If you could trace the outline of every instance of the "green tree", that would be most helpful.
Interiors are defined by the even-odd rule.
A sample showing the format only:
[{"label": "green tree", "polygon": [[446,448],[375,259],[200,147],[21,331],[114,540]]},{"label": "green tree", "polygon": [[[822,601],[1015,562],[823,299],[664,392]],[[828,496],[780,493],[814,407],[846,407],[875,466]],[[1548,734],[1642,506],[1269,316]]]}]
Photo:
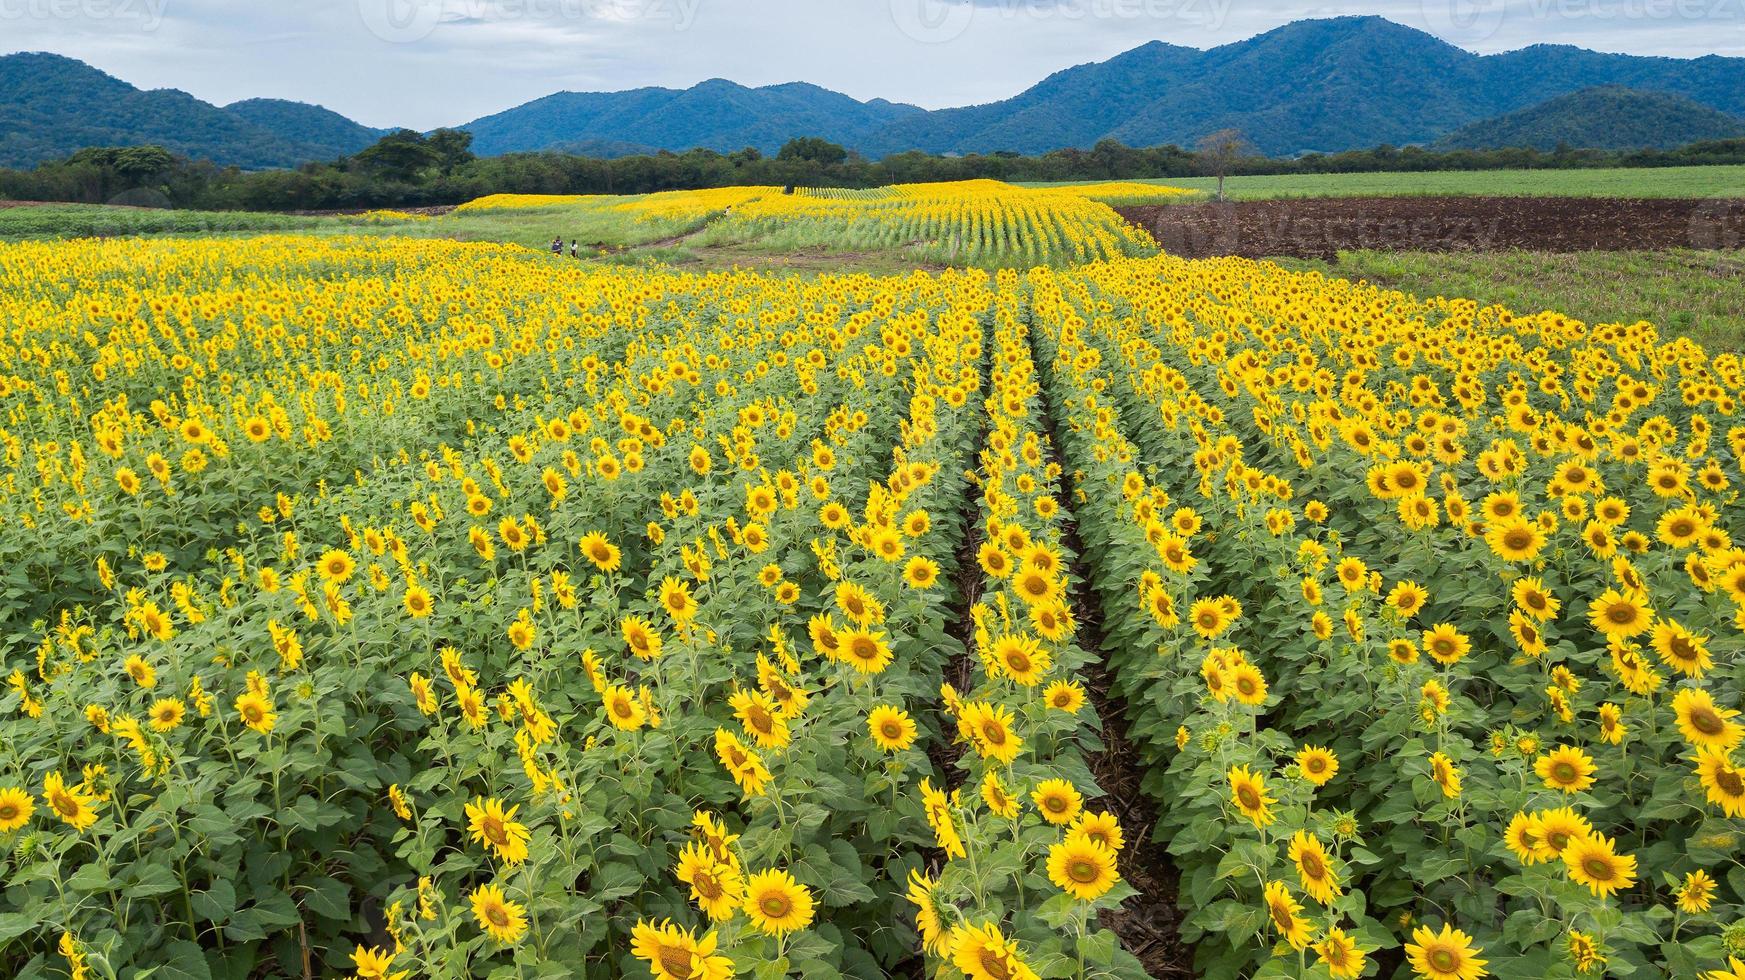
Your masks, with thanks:
[{"label": "green tree", "polygon": [[784,162],[809,162],[829,165],[843,163],[848,158],[848,151],[843,147],[818,137],[795,137],[784,144],[778,152],[777,160]]}]

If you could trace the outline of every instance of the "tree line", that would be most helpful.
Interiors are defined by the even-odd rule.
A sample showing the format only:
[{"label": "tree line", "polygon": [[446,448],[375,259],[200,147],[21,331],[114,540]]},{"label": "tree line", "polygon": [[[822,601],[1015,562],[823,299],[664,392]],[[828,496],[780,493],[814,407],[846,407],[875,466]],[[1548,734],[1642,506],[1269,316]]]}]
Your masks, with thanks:
[{"label": "tree line", "polygon": [[900,183],[990,178],[1011,181],[1046,181],[1400,171],[1411,172],[1745,164],[1745,138],[1697,143],[1674,150],[1605,151],[1567,148],[1436,151],[1396,146],[1279,159],[1256,154],[1235,138],[1189,150],[1173,145],[1139,148],[1104,139],[1089,150],[1070,148],[1029,156],[1006,152],[942,156],[913,151],[870,160],[828,141],[810,137],[792,140],[771,157],[751,147],[726,154],[706,149],[604,158],[546,151],[480,158],[471,151],[471,134],[446,129],[423,134],[403,129],[350,156],[286,170],[248,171],[185,158],[159,147],[89,148],[27,170],[0,170],[0,199],[94,203],[121,203],[210,210],[307,211],[452,205],[493,193],[548,194],[627,194],[736,185],[871,187]]}]

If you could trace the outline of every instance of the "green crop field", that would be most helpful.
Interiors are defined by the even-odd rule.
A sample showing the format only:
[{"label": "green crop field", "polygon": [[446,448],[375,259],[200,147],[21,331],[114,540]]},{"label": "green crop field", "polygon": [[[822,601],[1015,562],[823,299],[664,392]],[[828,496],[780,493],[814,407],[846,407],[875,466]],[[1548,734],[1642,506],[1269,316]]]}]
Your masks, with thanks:
[{"label": "green crop field", "polygon": [[1293,269],[1316,269],[1341,278],[1358,279],[1424,296],[1463,297],[1520,311],[1557,310],[1592,324],[1650,320],[1666,335],[1687,335],[1711,348],[1738,350],[1745,346],[1745,251],[1680,250],[1657,252],[1590,252],[1559,254],[1538,252],[1446,253],[1358,251],[1341,253],[1336,262],[1286,259],[1279,262]]}]

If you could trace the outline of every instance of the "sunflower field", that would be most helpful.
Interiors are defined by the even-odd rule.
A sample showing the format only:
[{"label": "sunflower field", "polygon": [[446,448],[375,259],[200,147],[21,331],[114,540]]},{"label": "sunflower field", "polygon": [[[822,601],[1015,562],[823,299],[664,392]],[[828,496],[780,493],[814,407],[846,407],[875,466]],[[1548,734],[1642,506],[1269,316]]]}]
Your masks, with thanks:
[{"label": "sunflower field", "polygon": [[[476,977],[1142,979],[1150,961],[1117,927],[1167,861],[1191,973],[1216,978],[1745,977],[1745,773],[1737,768],[1745,551],[1731,541],[1745,424],[1733,424],[1745,363],[1640,324],[1593,324],[1399,292],[1243,260],[1191,261],[1093,244],[1088,263],[894,276],[710,274],[561,261],[511,246],[381,237],[263,237],[0,245],[0,605],[5,638],[0,720],[0,974],[32,978]],[[760,188],[696,201],[642,199],[651,221],[773,221]],[[1142,807],[1105,785],[1114,734],[1137,760]],[[778,195],[780,208],[830,210],[885,194]],[[1020,242],[1046,240],[1038,218],[1003,210]]]}]

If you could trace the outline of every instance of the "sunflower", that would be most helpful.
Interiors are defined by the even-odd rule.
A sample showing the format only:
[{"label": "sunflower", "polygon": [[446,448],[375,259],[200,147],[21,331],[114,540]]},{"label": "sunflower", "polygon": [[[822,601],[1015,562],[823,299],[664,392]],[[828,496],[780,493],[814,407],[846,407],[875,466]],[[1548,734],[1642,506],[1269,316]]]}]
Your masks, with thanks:
[{"label": "sunflower", "polygon": [[929,589],[938,581],[939,565],[931,559],[921,556],[913,556],[906,564],[904,570],[904,580],[909,588],[920,590]]},{"label": "sunflower", "polygon": [[518,650],[527,650],[531,648],[537,637],[537,632],[527,608],[523,608],[507,627],[506,634],[512,645]]},{"label": "sunflower", "polygon": [[1633,885],[1636,877],[1636,857],[1626,855],[1617,855],[1613,841],[1601,834],[1594,833],[1575,838],[1563,850],[1561,855],[1571,880],[1588,888],[1593,895],[1604,898]]},{"label": "sunflower", "polygon": [[842,659],[863,675],[879,674],[893,661],[892,653],[885,640],[885,633],[857,629],[844,633],[840,638],[839,652]]},{"label": "sunflower", "polygon": [[978,550],[978,563],[985,573],[992,578],[1003,579],[1011,573],[1012,567],[1011,560],[998,544],[991,542],[986,542]]},{"label": "sunflower", "polygon": [[1656,536],[1663,544],[1680,549],[1688,547],[1709,528],[1707,522],[1699,511],[1687,506],[1672,509],[1662,514],[1656,525]]},{"label": "sunflower", "polygon": [[1185,540],[1174,535],[1166,535],[1156,543],[1156,551],[1166,567],[1173,571],[1184,575],[1192,571],[1198,563]]},{"label": "sunflower", "polygon": [[809,889],[799,883],[785,870],[771,869],[754,873],[746,881],[743,907],[753,926],[766,935],[782,936],[790,932],[808,927],[812,923],[814,903]]},{"label": "sunflower", "polygon": [[959,790],[953,790],[949,796],[932,785],[930,777],[923,777],[920,787],[925,815],[935,834],[937,846],[946,853],[947,858],[962,858],[967,854],[953,816],[953,811],[959,804]]},{"label": "sunflower", "polygon": [[1052,666],[1052,659],[1049,653],[1041,648],[1038,642],[1032,637],[1010,634],[999,637],[993,644],[991,658],[1004,674],[1023,687],[1035,687]]},{"label": "sunflower", "polygon": [[1313,935],[1313,928],[1308,920],[1298,915],[1302,907],[1294,898],[1285,883],[1276,881],[1267,881],[1264,888],[1264,900],[1269,918],[1275,930],[1292,948],[1300,951],[1307,948]]},{"label": "sunflower", "polygon": [[679,881],[690,886],[690,898],[712,921],[724,921],[732,919],[743,902],[744,882],[738,865],[718,860],[708,841],[688,842],[681,850],[675,875]]},{"label": "sunflower", "polygon": [[[389,980],[395,954],[379,947],[364,948],[361,944],[357,944],[351,956],[355,978],[359,980]],[[408,974],[403,972],[394,976],[398,980],[403,980]]]},{"label": "sunflower", "polygon": [[1332,980],[1354,980],[1362,975],[1366,967],[1366,955],[1353,938],[1339,928],[1329,928],[1324,938],[1313,947],[1317,955],[1319,964],[1327,967]]},{"label": "sunflower", "polygon": [[966,704],[958,714],[959,734],[969,741],[980,757],[993,759],[1009,766],[1023,747],[1023,739],[1016,733],[1013,713],[1009,707],[1002,705],[992,705],[983,700]]},{"label": "sunflower", "polygon": [[1189,621],[1197,633],[1208,639],[1215,638],[1226,630],[1230,624],[1221,603],[1214,599],[1198,599],[1190,606]]},{"label": "sunflower", "polygon": [[271,700],[262,694],[250,691],[238,696],[234,702],[234,708],[245,726],[260,734],[267,734],[272,731],[276,722],[276,717]]},{"label": "sunflower", "polygon": [[1701,869],[1687,873],[1676,894],[1676,902],[1680,911],[1690,915],[1695,915],[1707,912],[1714,898],[1717,888],[1715,880]]},{"label": "sunflower", "polygon": [[1404,619],[1408,619],[1417,613],[1427,601],[1428,593],[1423,587],[1414,581],[1407,580],[1397,583],[1387,596],[1388,605],[1392,608]]},{"label": "sunflower", "polygon": [[826,527],[833,530],[839,530],[847,526],[851,521],[851,513],[841,504],[833,500],[824,504],[820,510],[820,522]]},{"label": "sunflower", "polygon": [[477,924],[494,940],[505,945],[517,943],[523,936],[527,928],[526,912],[523,906],[507,899],[502,889],[495,885],[485,885],[474,891],[470,898],[471,907]]},{"label": "sunflower", "polygon": [[62,821],[81,833],[90,827],[97,819],[95,809],[96,799],[86,791],[84,786],[69,786],[60,772],[52,772],[45,778],[42,796],[45,803]]},{"label": "sunflower", "polygon": [[1364,588],[1368,579],[1368,568],[1362,560],[1354,556],[1349,556],[1340,560],[1335,569],[1335,574],[1343,588],[1348,592],[1357,592]]},{"label": "sunflower", "polygon": [[782,709],[774,700],[761,691],[739,690],[730,695],[729,702],[734,714],[760,749],[780,749],[789,744],[791,737]]},{"label": "sunflower", "polygon": [[658,923],[639,919],[632,932],[631,953],[646,962],[655,980],[728,980],[734,973],[733,963],[728,957],[716,954],[717,936],[712,931],[699,940],[692,931],[683,929],[666,919]]},{"label": "sunflower", "polygon": [[148,714],[153,730],[161,733],[171,731],[180,726],[186,714],[186,707],[183,701],[177,698],[158,699],[149,709]]},{"label": "sunflower", "polygon": [[1301,886],[1310,897],[1324,906],[1329,905],[1343,893],[1337,875],[1329,862],[1328,856],[1319,838],[1304,831],[1298,831],[1293,835],[1288,848],[1288,856],[1296,867]]},{"label": "sunflower", "polygon": [[698,610],[697,602],[690,592],[688,583],[682,581],[675,577],[668,576],[663,580],[659,593],[659,602],[676,623],[683,625],[689,623],[695,616]]},{"label": "sunflower", "polygon": [[1544,634],[1533,620],[1519,608],[1510,611],[1508,619],[1510,633],[1524,654],[1535,658],[1541,656],[1548,648]]},{"label": "sunflower", "polygon": [[1076,627],[1070,610],[1064,603],[1055,602],[1034,606],[1030,611],[1030,619],[1038,634],[1050,641],[1060,641],[1070,635]]},{"label": "sunflower", "polygon": [[1645,596],[1634,588],[1627,588],[1621,592],[1616,589],[1609,589],[1589,604],[1589,618],[1595,629],[1609,638],[1629,638],[1650,629],[1650,612]]},{"label": "sunflower", "polygon": [[1068,839],[1084,838],[1103,845],[1118,853],[1123,849],[1125,842],[1123,833],[1116,817],[1110,813],[1085,811],[1075,818],[1066,835]]},{"label": "sunflower", "polygon": [[1075,715],[1085,703],[1086,697],[1083,687],[1075,680],[1059,680],[1049,684],[1044,693],[1044,700],[1050,708]]},{"label": "sunflower", "polygon": [[881,705],[872,709],[867,720],[870,736],[877,747],[884,751],[893,752],[905,749],[912,745],[917,733],[917,725],[909,715],[901,709],[890,705]]},{"label": "sunflower", "polygon": [[602,532],[592,531],[583,536],[579,542],[581,552],[595,567],[602,571],[611,572],[618,570],[621,565],[621,552],[619,548],[608,541]]},{"label": "sunflower", "polygon": [[138,687],[145,689],[150,689],[156,687],[156,675],[155,668],[140,655],[135,654],[128,657],[124,663],[124,670]]},{"label": "sunflower", "polygon": [[1276,800],[1267,794],[1263,775],[1253,772],[1244,766],[1230,768],[1227,775],[1231,791],[1231,800],[1242,814],[1259,829],[1272,825],[1275,819],[1271,806]]},{"label": "sunflower", "polygon": [[854,582],[842,581],[837,584],[834,591],[834,599],[837,606],[852,623],[863,628],[883,621],[886,614],[882,604],[862,587]]},{"label": "sunflower", "polygon": [[489,848],[499,858],[509,865],[521,864],[528,857],[530,832],[526,826],[514,820],[519,806],[512,806],[506,810],[499,799],[477,797],[473,802],[465,805],[464,810],[472,840]]},{"label": "sunflower", "polygon": [[661,655],[663,642],[659,634],[648,620],[640,617],[631,616],[624,619],[620,627],[621,636],[632,655],[641,661],[652,661]]},{"label": "sunflower", "polygon": [[1745,736],[1745,726],[1729,720],[1741,713],[1736,710],[1719,708],[1707,691],[1699,688],[1683,688],[1674,696],[1673,705],[1678,728],[1685,739],[1694,747],[1731,751]]},{"label": "sunflower", "polygon": [[1471,647],[1470,639],[1460,632],[1452,623],[1441,623],[1424,632],[1422,639],[1424,650],[1439,663],[1452,666],[1466,656]]},{"label": "sunflower", "polygon": [[997,770],[991,767],[985,773],[980,785],[980,795],[992,814],[1003,819],[1014,819],[1020,811],[1021,802],[1017,797],[1009,792],[1000,779]]},{"label": "sunflower", "polygon": [[1031,566],[1025,566],[1012,577],[1011,582],[1014,590],[1028,608],[1055,601],[1062,591],[1061,585],[1054,577],[1042,570]]},{"label": "sunflower", "polygon": [[1606,702],[1599,705],[1597,712],[1601,739],[1606,743],[1616,745],[1622,744],[1628,732],[1628,728],[1623,723],[1622,709],[1616,703]]},{"label": "sunflower", "polygon": [[969,980],[1037,980],[1037,975],[1022,959],[1017,944],[1003,935],[998,924],[991,922],[981,926],[962,925],[954,928],[950,939],[952,964]]},{"label": "sunflower", "polygon": [[625,731],[634,731],[641,728],[647,719],[641,705],[639,696],[626,686],[607,684],[602,693],[602,702],[606,712],[608,721],[617,729]]},{"label": "sunflower", "polygon": [[344,550],[332,549],[323,553],[317,564],[320,575],[329,582],[342,583],[348,580],[355,570],[356,564],[351,555]]},{"label": "sunflower", "polygon": [[0,833],[9,833],[19,829],[27,824],[34,813],[35,807],[34,798],[20,787],[0,788]]},{"label": "sunflower", "polygon": [[1082,809],[1083,797],[1070,781],[1059,778],[1054,778],[1040,782],[1031,797],[1045,821],[1056,826],[1069,825]]},{"label": "sunflower", "polygon": [[1484,539],[1495,554],[1507,562],[1529,561],[1538,555],[1546,543],[1546,535],[1538,523],[1517,518],[1489,524]]},{"label": "sunflower", "polygon": [[1445,923],[1438,934],[1426,926],[1419,926],[1412,934],[1413,942],[1406,945],[1405,952],[1415,974],[1424,980],[1477,980],[1490,974],[1483,968],[1487,961],[1477,957],[1483,950],[1473,945],[1471,936]]},{"label": "sunflower", "polygon": [[1121,879],[1116,869],[1116,856],[1114,851],[1105,845],[1089,839],[1075,839],[1070,837],[1050,847],[1047,859],[1047,873],[1052,883],[1079,901],[1093,901],[1105,894]]},{"label": "sunflower", "polygon": [[1245,705],[1256,706],[1263,704],[1267,696],[1267,683],[1258,668],[1248,663],[1241,663],[1228,672],[1227,680],[1236,700]]},{"label": "sunflower", "polygon": [[924,874],[917,869],[910,869],[906,899],[917,907],[915,922],[916,929],[920,936],[925,954],[937,954],[943,952],[949,937],[942,925],[936,900],[933,893],[938,880]]},{"label": "sunflower", "polygon": [[1295,760],[1304,779],[1318,787],[1325,785],[1336,776],[1339,770],[1339,763],[1336,755],[1327,748],[1310,745],[1306,745],[1297,753]]},{"label": "sunflower", "polygon": [[1658,656],[1664,663],[1688,677],[1700,679],[1713,665],[1706,638],[1693,633],[1674,620],[1658,619],[1652,627],[1652,644]]},{"label": "sunflower", "polygon": [[1542,861],[1557,859],[1572,842],[1594,833],[1591,824],[1571,808],[1563,807],[1537,812],[1533,817],[1538,836],[1537,858]]},{"label": "sunflower", "polygon": [[1559,746],[1550,752],[1540,756],[1535,762],[1534,770],[1548,788],[1571,794],[1587,789],[1594,785],[1596,768],[1591,756],[1575,746]]},{"label": "sunflower", "polygon": [[1542,834],[1537,817],[1518,811],[1512,818],[1504,834],[1505,846],[1525,865],[1530,866],[1548,859],[1542,852]]},{"label": "sunflower", "polygon": [[1460,770],[1454,765],[1450,757],[1441,751],[1431,754],[1429,761],[1431,778],[1436,782],[1445,797],[1451,799],[1459,797],[1462,791],[1462,778]]},{"label": "sunflower", "polygon": [[1728,750],[1705,747],[1697,750],[1696,768],[1699,779],[1706,792],[1707,801],[1720,807],[1728,818],[1745,817],[1745,771],[1733,766]]},{"label": "sunflower", "polygon": [[1141,605],[1157,625],[1166,628],[1174,627],[1180,622],[1176,609],[1174,599],[1169,592],[1160,586],[1155,586],[1142,591]]},{"label": "sunflower", "polygon": [[883,527],[873,531],[870,540],[870,549],[884,561],[893,563],[901,559],[906,551],[899,532],[895,528]]},{"label": "sunflower", "polygon": [[718,758],[733,777],[736,783],[747,796],[761,796],[771,777],[760,756],[741,742],[738,738],[725,728],[717,728],[715,745]]}]

